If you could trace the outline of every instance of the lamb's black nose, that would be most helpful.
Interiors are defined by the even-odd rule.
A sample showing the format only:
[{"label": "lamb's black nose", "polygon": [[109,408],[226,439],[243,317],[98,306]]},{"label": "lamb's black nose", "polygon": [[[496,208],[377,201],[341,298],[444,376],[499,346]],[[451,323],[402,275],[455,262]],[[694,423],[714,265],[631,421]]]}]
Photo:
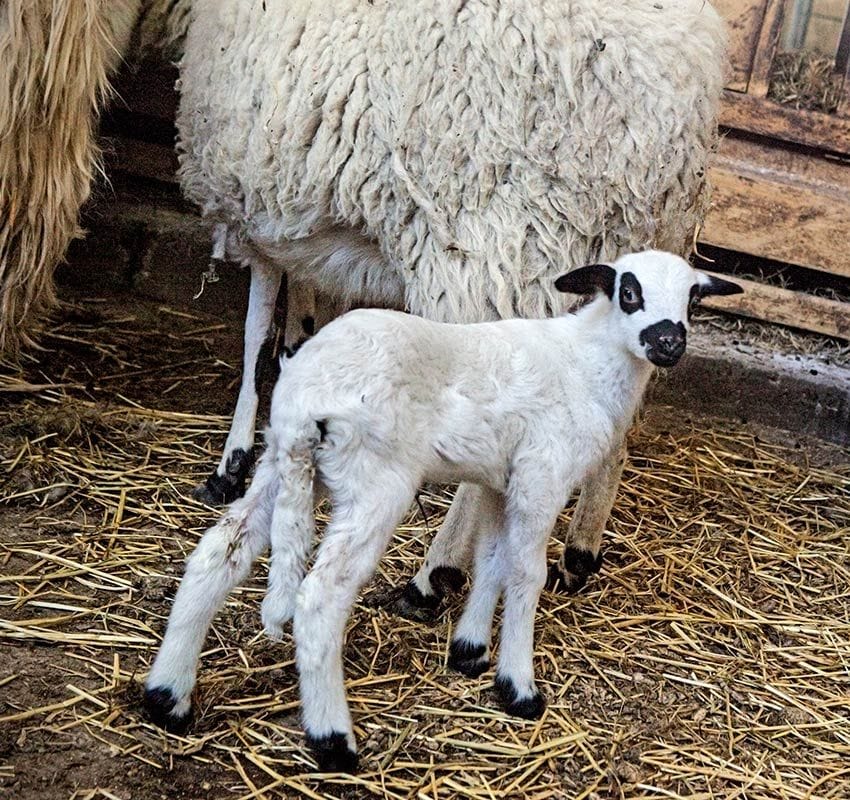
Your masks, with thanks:
[{"label": "lamb's black nose", "polygon": [[685,339],[677,333],[672,335],[663,335],[658,337],[657,342],[657,346],[660,352],[667,356],[679,358],[684,351],[685,347]]},{"label": "lamb's black nose", "polygon": [[675,323],[669,320],[663,320],[641,331],[641,342],[645,345],[647,357],[652,363],[658,366],[669,367],[676,364],[686,349],[686,332],[684,326],[681,322]]}]

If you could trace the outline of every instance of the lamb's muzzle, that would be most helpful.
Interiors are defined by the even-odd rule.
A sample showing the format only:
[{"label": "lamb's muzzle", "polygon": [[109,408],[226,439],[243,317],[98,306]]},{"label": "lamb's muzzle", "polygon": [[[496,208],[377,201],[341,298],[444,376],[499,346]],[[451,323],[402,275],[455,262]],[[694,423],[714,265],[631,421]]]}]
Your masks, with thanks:
[{"label": "lamb's muzzle", "polygon": [[647,359],[656,366],[669,368],[676,365],[686,349],[686,331],[683,322],[674,323],[670,320],[665,319],[650,326],[640,333],[641,342],[646,345]]}]

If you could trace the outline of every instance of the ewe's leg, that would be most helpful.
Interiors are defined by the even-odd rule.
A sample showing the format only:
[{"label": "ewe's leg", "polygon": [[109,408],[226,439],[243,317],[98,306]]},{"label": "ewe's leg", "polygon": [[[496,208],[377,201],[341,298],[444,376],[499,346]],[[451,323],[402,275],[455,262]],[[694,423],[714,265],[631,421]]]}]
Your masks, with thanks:
[{"label": "ewe's leg", "polygon": [[245,323],[243,368],[242,381],[233,418],[220,463],[217,468],[204,484],[196,488],[195,497],[211,505],[227,503],[244,494],[246,478],[252,464],[256,417],[258,405],[257,378],[263,344],[270,338],[276,300],[282,277],[282,270],[257,262],[251,264],[251,279],[248,309]]},{"label": "ewe's leg", "polygon": [[345,695],[342,659],[342,647],[346,622],[359,590],[372,574],[398,523],[414,498],[414,487],[405,485],[392,474],[370,474],[371,487],[365,491],[360,486],[356,497],[333,498],[334,510],[332,519],[325,533],[314,565],[301,584],[298,594],[294,622],[296,657],[300,679],[303,721],[307,740],[322,771],[354,771],[358,762],[350,714]]},{"label": "ewe's leg", "polygon": [[473,549],[477,532],[481,526],[483,487],[466,483],[460,485],[446,517],[428,550],[422,567],[406,586],[396,606],[398,612],[405,617],[422,620],[434,620],[441,599],[447,590],[456,591],[464,584],[464,572],[468,566]]},{"label": "ewe's leg", "polygon": [[503,571],[505,556],[503,552],[504,538],[504,497],[490,490],[484,490],[480,507],[482,514],[479,531],[475,544],[475,555],[473,583],[463,614],[456,627],[450,647],[448,666],[471,677],[477,677],[489,667],[489,650],[493,617],[503,585]]},{"label": "ewe's leg", "polygon": [[556,486],[551,492],[537,490],[541,487],[511,486],[506,511],[506,524],[507,532],[503,549],[504,565],[503,618],[495,688],[501,703],[509,713],[526,718],[539,718],[545,707],[545,701],[534,683],[533,656],[533,644],[535,613],[540,593],[546,582],[546,545],[562,503],[553,504],[553,499],[559,500]]},{"label": "ewe's leg", "polygon": [[175,732],[183,732],[191,720],[191,694],[195,684],[199,656],[210,624],[232,588],[245,579],[253,562],[268,544],[268,532],[277,482],[273,461],[264,458],[259,461],[257,472],[246,496],[233,504],[218,523],[205,533],[186,565],[186,570],[175,598],[162,644],[146,681],[145,704],[150,717],[155,724]]},{"label": "ewe's leg", "polygon": [[600,570],[602,562],[601,543],[604,529],[615,500],[626,458],[626,442],[622,442],[584,481],[569,527],[563,552],[557,566],[552,566],[548,575],[551,588],[561,588],[570,593],[577,592],[585,583],[588,577]]}]

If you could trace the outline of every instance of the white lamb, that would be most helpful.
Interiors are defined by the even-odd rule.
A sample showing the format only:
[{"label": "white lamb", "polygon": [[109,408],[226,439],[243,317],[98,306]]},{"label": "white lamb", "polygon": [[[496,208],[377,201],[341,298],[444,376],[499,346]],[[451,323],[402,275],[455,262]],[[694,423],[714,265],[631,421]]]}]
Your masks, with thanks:
[{"label": "white lamb", "polygon": [[[306,738],[322,771],[354,770],[358,759],[344,688],[341,651],[346,621],[359,590],[372,574],[397,525],[423,481],[475,483],[483,499],[475,544],[474,583],[451,645],[449,665],[470,676],[487,670],[492,618],[500,595],[505,603],[495,686],[501,704],[512,714],[535,719],[546,705],[535,684],[532,664],[534,612],[546,578],[546,543],[569,493],[619,443],[638,406],[654,365],[672,367],[684,352],[689,309],[702,295],[739,293],[738,285],[700,274],[676,255],[650,251],[621,257],[614,266],[596,265],[572,271],[555,281],[558,291],[600,295],[575,313],[546,320],[518,320],[462,325],[435,322],[393,311],[357,310],[329,324],[286,362],[274,393],[267,447],[249,490],[203,538],[190,559],[174,604],[165,638],[147,681],[146,704],[153,721],[173,730],[188,724],[199,654],[210,622],[232,587],[245,578],[254,559],[271,543],[268,592],[261,610],[266,631],[276,639],[293,616]],[[313,542],[314,480],[328,491],[334,509],[311,571],[303,577]]]}]

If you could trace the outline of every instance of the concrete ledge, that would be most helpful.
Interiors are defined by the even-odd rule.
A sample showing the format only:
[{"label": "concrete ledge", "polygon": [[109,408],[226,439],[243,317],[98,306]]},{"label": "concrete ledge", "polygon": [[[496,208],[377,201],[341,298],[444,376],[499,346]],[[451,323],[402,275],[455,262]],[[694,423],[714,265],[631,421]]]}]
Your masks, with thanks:
[{"label": "concrete ledge", "polygon": [[689,352],[675,369],[659,375],[650,391],[649,400],[746,423],[756,423],[793,431],[797,434],[815,437],[844,446],[850,446],[850,370],[829,365],[809,356],[768,350],[759,342],[733,343],[715,332],[695,325],[690,334]]}]

